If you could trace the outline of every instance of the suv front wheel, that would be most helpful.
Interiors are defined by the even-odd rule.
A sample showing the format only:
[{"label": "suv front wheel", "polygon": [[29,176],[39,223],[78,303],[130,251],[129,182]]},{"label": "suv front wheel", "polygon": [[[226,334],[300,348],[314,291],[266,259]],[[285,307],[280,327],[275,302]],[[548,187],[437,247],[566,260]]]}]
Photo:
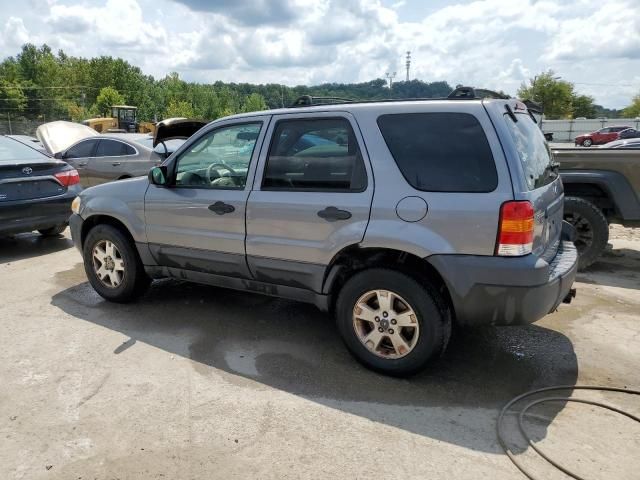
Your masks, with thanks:
[{"label": "suv front wheel", "polygon": [[336,308],[338,328],[350,352],[365,366],[386,374],[401,376],[413,374],[423,368],[428,361],[443,352],[450,336],[451,322],[449,312],[441,298],[434,288],[398,271],[385,269],[369,269],[356,274],[345,283],[338,297]]},{"label": "suv front wheel", "polygon": [[94,289],[105,299],[114,302],[123,303],[131,301],[140,296],[149,285],[150,280],[146,273],[135,248],[126,236],[114,226],[102,224],[92,228],[88,234],[83,247],[83,255],[85,271],[90,282]]}]

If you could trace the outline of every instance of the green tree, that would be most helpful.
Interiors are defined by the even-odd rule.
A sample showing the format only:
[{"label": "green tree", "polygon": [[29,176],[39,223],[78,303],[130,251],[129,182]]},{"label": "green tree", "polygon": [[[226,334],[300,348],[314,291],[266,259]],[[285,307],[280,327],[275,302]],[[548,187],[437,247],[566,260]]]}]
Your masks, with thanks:
[{"label": "green tree", "polygon": [[108,86],[101,89],[92,108],[93,113],[107,117],[110,116],[110,107],[114,105],[122,105],[125,101],[123,96],[114,88],[110,86]]},{"label": "green tree", "polygon": [[532,100],[538,103],[543,107],[545,117],[549,119],[556,119],[567,118],[571,115],[573,110],[572,103],[574,96],[573,85],[569,82],[563,80],[555,75],[554,71],[550,70],[535,77],[529,81],[529,86],[523,83],[517,93],[518,97],[524,100]]},{"label": "green tree", "polygon": [[12,114],[17,114],[22,112],[25,108],[27,104],[27,98],[23,90],[22,84],[14,84],[4,79],[0,78],[0,110],[4,110],[11,111]]},{"label": "green tree", "polygon": [[572,101],[572,114],[573,118],[583,117],[588,118],[595,118],[597,113],[596,106],[594,103],[594,98],[590,96],[586,95],[580,95],[574,94]]},{"label": "green tree", "polygon": [[185,101],[171,100],[168,105],[163,118],[167,118],[184,117],[191,118],[195,116],[194,111],[192,106],[189,102]]},{"label": "green tree", "polygon": [[623,115],[628,118],[633,118],[640,117],[640,94],[634,97],[631,104],[623,110]]},{"label": "green tree", "polygon": [[258,93],[252,93],[245,98],[242,108],[242,112],[251,112],[265,110],[268,108],[266,103],[264,97]]}]

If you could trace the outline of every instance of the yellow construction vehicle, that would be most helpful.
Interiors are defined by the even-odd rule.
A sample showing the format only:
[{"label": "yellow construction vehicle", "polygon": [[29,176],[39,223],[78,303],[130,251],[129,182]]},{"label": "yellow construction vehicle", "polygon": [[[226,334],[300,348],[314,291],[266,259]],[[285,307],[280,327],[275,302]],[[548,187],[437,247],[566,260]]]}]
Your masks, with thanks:
[{"label": "yellow construction vehicle", "polygon": [[101,133],[113,133],[117,132],[124,133],[153,133],[155,130],[155,124],[151,122],[137,122],[137,107],[124,105],[115,105],[111,107],[111,117],[101,117],[84,120],[82,123],[92,128]]}]

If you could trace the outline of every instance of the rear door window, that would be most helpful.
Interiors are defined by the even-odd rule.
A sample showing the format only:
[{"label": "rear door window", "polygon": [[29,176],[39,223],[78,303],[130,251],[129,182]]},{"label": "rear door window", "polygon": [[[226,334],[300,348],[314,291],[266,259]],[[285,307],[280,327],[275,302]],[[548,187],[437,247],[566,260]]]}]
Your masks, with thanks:
[{"label": "rear door window", "polygon": [[517,123],[506,113],[504,117],[514,142],[525,174],[527,185],[530,191],[536,189],[551,183],[558,175],[555,168],[551,151],[540,128],[535,124],[528,114],[516,113]]},{"label": "rear door window", "polygon": [[366,173],[358,143],[348,120],[340,118],[282,120],[277,123],[270,148],[262,185],[262,190],[340,191],[345,192],[360,192],[366,189]]},{"label": "rear door window", "polygon": [[[99,143],[96,152],[95,157],[111,157],[118,156],[127,155],[127,145],[121,142],[112,140],[102,139]],[[133,149],[131,149],[134,153]]]},{"label": "rear door window", "polygon": [[439,192],[489,192],[495,190],[498,180],[494,159],[486,136],[479,122],[473,115],[462,113],[410,113],[381,115],[378,119],[378,125],[386,143],[399,169],[409,184],[417,190]]}]

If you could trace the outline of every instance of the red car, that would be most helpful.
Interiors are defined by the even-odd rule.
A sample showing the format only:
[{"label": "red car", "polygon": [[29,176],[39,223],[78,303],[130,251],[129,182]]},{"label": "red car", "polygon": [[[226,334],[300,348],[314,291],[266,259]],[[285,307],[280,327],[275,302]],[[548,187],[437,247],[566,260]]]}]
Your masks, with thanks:
[{"label": "red car", "polygon": [[574,141],[575,145],[581,145],[585,147],[589,147],[592,145],[598,145],[607,143],[618,139],[618,133],[632,127],[626,126],[613,126],[609,127],[606,127],[594,132],[577,136]]}]

